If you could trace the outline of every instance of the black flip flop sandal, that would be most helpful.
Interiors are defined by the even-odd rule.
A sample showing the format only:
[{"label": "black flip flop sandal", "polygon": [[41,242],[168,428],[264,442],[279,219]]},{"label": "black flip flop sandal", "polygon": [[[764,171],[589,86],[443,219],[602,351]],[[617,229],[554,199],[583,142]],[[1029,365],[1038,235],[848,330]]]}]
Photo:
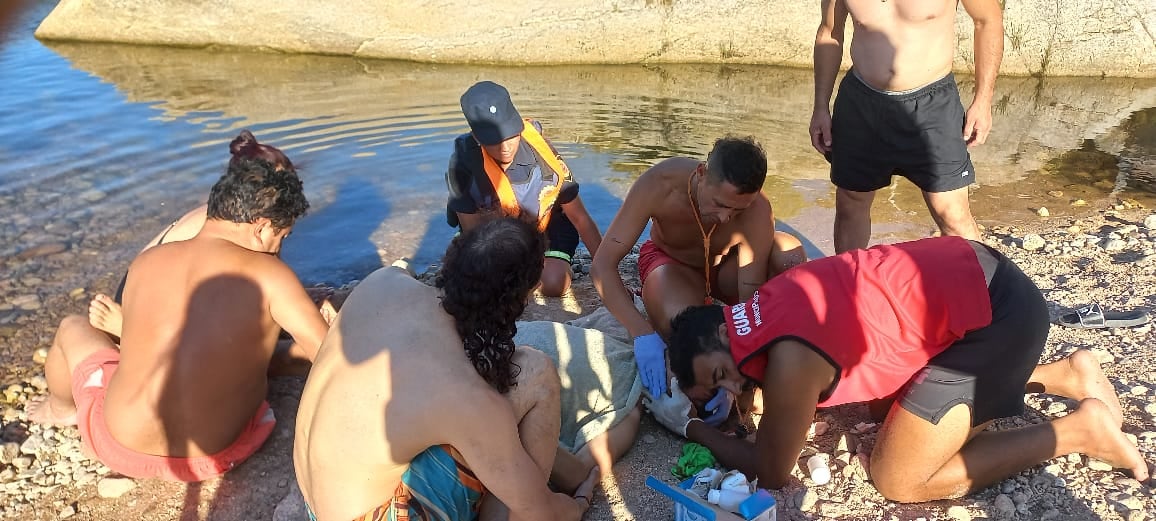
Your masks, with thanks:
[{"label": "black flip flop sandal", "polygon": [[1092,304],[1077,309],[1073,312],[1062,315],[1057,323],[1065,327],[1091,329],[1125,327],[1132,327],[1147,324],[1150,320],[1149,314],[1143,310],[1138,310],[1123,312],[1105,312],[1099,304]]}]

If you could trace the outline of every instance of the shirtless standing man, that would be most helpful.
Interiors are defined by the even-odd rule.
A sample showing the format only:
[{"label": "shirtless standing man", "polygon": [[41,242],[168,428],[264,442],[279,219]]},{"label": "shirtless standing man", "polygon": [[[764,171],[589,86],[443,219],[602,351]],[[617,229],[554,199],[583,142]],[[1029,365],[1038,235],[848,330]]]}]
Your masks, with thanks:
[{"label": "shirtless standing man", "polygon": [[[943,234],[979,239],[979,231],[970,212],[967,187],[975,181],[975,172],[967,148],[985,143],[992,125],[991,106],[995,81],[1003,54],[1002,8],[997,0],[961,0],[974,25],[975,97],[965,114],[951,70],[954,56],[956,0],[822,0],[822,17],[814,48],[815,104],[810,127],[811,145],[831,161],[831,181],[837,186],[834,244],[837,253],[868,246],[871,233],[870,211],[875,190],[888,186],[893,172],[901,173],[920,188],[934,220]],[[829,105],[842,56],[846,20],[849,14],[854,26],[851,48],[852,66],[841,83],[832,115]]]},{"label": "shirtless standing man", "polygon": [[46,362],[49,397],[29,409],[32,422],[77,425],[86,449],[114,471],[131,477],[199,481],[218,476],[251,456],[271,433],[275,421],[266,401],[267,371],[281,328],[289,332],[311,361],[328,329],[324,320],[291,269],[275,256],[296,220],[309,208],[299,179],[292,169],[278,169],[266,161],[251,159],[233,163],[211,190],[205,223],[193,239],[153,247],[138,256],[130,267],[124,294],[123,325],[119,349],[107,334],[91,326],[87,317],[69,316],[61,322]]},{"label": "shirtless standing man", "polygon": [[505,506],[511,520],[578,520],[588,507],[596,472],[590,472],[573,497],[551,492],[547,485],[556,454],[561,421],[559,376],[551,359],[540,351],[514,345],[515,324],[541,274],[545,240],[531,225],[509,217],[485,222],[454,237],[432,288],[397,268],[382,268],[360,283],[343,306],[318,355],[302,395],[293,452],[297,478],[312,517],[324,521],[416,519],[474,519],[479,510],[482,520],[498,519]]},{"label": "shirtless standing man", "polygon": [[[704,303],[710,296],[731,304],[747,299],[770,277],[806,260],[800,241],[789,234],[776,231],[770,202],[761,192],[767,169],[766,157],[760,145],[751,138],[728,137],[717,140],[706,162],[684,157],[665,159],[642,174],[631,188],[608,230],[591,266],[591,277],[606,307],[633,336],[635,353],[643,384],[653,396],[667,391],[664,339],[670,332],[670,320],[685,308]],[[652,221],[651,238],[641,246],[638,265],[645,307],[650,320],[637,311],[617,267],[638,240],[648,221]]]}]

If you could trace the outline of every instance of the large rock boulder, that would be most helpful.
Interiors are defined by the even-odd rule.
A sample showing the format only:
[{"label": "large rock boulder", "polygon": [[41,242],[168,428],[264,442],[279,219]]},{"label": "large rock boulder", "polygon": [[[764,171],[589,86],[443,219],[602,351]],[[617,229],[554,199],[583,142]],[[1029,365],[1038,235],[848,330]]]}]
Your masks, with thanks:
[{"label": "large rock boulder", "polygon": [[[677,2],[670,0],[530,0],[522,2],[473,2],[465,0],[367,0],[341,3],[340,9],[332,3],[297,0],[202,0],[197,2],[158,0],[62,0],[36,33],[39,38],[201,47],[245,47],[290,52],[349,55],[434,62],[469,62],[529,64],[675,62],[759,63],[810,67],[812,44],[819,19],[819,2],[724,0],[716,2]],[[1006,46],[1003,74],[1156,77],[1156,3],[1133,0],[1025,0],[1007,3],[1005,12]],[[972,59],[971,21],[959,7],[956,70],[970,70]]]}]

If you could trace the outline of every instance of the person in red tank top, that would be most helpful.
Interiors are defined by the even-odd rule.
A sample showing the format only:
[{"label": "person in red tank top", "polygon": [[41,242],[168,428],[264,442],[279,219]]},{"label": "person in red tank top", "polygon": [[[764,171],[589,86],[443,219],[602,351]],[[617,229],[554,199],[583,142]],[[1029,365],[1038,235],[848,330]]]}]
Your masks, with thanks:
[{"label": "person in red tank top", "polygon": [[[1007,258],[983,244],[956,237],[943,237],[853,251],[803,264],[767,282],[746,302],[730,307],[696,306],[673,319],[670,351],[672,395],[649,399],[649,409],[663,425],[710,449],[722,464],[758,478],[763,488],[782,488],[796,465],[817,407],[884,399],[895,399],[877,436],[869,467],[871,479],[883,496],[898,502],[918,502],[962,496],[1044,461],[1069,453],[1083,453],[1131,472],[1140,482],[1149,479],[1148,469],[1136,447],[1121,431],[1123,418],[1117,395],[1092,354],[1082,350],[1054,363],[1037,365],[1047,338],[1050,320],[1046,302],[1033,282]],[[721,387],[737,394],[751,385],[763,388],[763,417],[755,443],[727,436],[696,418],[684,391],[704,392]],[[984,431],[994,419],[1022,414],[1024,394],[1044,392],[1080,401],[1075,412],[1053,421],[1010,430]]]}]

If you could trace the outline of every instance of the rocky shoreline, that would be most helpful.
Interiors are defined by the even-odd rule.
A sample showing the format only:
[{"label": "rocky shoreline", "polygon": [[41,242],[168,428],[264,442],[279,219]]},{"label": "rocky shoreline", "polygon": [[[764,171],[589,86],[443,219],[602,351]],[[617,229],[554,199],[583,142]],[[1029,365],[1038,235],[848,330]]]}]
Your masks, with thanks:
[{"label": "rocky shoreline", "polygon": [[[84,456],[75,428],[47,428],[27,423],[24,408],[28,400],[43,393],[47,382],[40,375],[4,383],[0,432],[0,519],[185,519],[300,519],[300,509],[293,506],[294,484],[290,452],[294,413],[303,380],[296,378],[275,379],[269,396],[280,422],[272,438],[253,459],[219,480],[191,486],[121,478]],[[808,443],[808,452],[823,452],[830,456],[833,480],[819,487],[797,469],[797,480],[776,493],[779,519],[938,519],[1147,520],[1156,512],[1156,494],[1150,487],[1078,454],[1059,458],[1020,473],[999,484],[959,500],[904,506],[882,499],[867,478],[867,462],[878,426],[870,422],[865,406],[853,405],[818,412],[814,437]],[[1096,302],[1110,310],[1156,310],[1156,214],[1125,200],[1108,209],[1080,218],[1048,218],[1028,225],[990,227],[985,240],[1014,260],[1041,287],[1054,318],[1077,307]],[[1054,326],[1042,359],[1051,361],[1078,349],[1088,349],[1097,356],[1120,396],[1125,416],[1124,431],[1137,443],[1149,464],[1156,462],[1156,351],[1152,324],[1132,328],[1077,329]],[[588,520],[631,519],[653,521],[671,519],[670,503],[642,484],[647,474],[673,481],[668,472],[683,443],[647,417],[635,446],[595,498]],[[561,299],[535,298],[527,314],[528,319],[568,320],[591,312],[600,304],[588,277],[589,255],[575,257],[575,281],[571,294]],[[997,428],[1035,423],[1070,412],[1076,403],[1047,395],[1029,395],[1025,416],[999,421]],[[628,281],[637,279],[632,255],[621,268]],[[33,359],[43,364],[43,344]],[[430,282],[432,270],[418,277]]]}]

